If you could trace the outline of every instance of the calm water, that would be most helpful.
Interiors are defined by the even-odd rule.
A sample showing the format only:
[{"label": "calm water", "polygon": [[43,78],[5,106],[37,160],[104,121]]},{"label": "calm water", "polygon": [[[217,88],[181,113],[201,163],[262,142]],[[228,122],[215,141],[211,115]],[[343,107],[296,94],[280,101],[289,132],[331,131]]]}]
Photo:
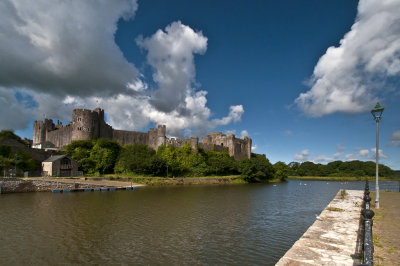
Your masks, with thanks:
[{"label": "calm water", "polygon": [[42,193],[6,194],[0,195],[0,261],[2,265],[29,264],[35,265],[64,264],[139,264],[154,265],[211,264],[274,265],[314,221],[316,215],[329,203],[340,188],[349,189],[364,189],[364,182],[343,182],[297,181],[273,185],[244,185],[144,188],[134,191],[68,193],[64,194]]}]

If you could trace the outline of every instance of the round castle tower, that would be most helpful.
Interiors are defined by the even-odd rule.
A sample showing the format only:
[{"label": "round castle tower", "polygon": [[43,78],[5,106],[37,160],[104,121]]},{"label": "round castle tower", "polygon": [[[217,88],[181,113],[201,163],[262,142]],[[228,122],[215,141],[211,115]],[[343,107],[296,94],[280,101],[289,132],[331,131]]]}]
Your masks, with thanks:
[{"label": "round castle tower", "polygon": [[72,141],[77,140],[83,140],[90,139],[88,140],[94,139],[99,137],[99,123],[104,120],[104,110],[100,109],[99,107],[94,110],[82,109],[74,109],[72,117]]}]

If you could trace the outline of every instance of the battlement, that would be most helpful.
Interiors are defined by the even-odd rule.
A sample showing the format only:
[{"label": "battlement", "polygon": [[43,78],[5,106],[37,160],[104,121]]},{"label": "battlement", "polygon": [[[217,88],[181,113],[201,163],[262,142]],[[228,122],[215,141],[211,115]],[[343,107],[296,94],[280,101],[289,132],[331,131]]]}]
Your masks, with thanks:
[{"label": "battlement", "polygon": [[93,110],[85,109],[74,109],[72,113],[72,120],[67,125],[63,125],[58,119],[55,125],[52,119],[46,119],[43,121],[34,121],[33,130],[33,146],[40,147],[42,143],[50,143],[59,149],[75,140],[81,140],[103,138],[107,138],[119,141],[121,145],[137,143],[148,145],[156,151],[160,145],[171,145],[177,147],[181,147],[188,143],[195,152],[199,148],[206,150],[228,151],[230,156],[232,156],[236,159],[250,158],[251,154],[251,139],[247,137],[240,139],[236,138],[235,135],[226,135],[221,132],[214,132],[202,138],[202,142],[199,142],[199,137],[192,137],[187,139],[171,138],[166,138],[166,125],[157,125],[157,129],[151,128],[146,132],[142,132],[119,130],[114,129],[104,121],[104,109],[97,108]]}]

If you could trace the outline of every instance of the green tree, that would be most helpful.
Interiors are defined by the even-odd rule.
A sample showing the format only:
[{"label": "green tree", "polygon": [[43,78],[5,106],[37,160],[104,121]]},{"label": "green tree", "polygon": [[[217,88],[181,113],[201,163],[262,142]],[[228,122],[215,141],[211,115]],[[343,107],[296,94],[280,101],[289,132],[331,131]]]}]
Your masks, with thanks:
[{"label": "green tree", "polygon": [[[154,156],[156,152],[152,148],[147,145],[143,144],[134,144],[130,145],[125,145],[122,149],[118,157],[117,161],[115,165],[115,172],[120,173],[127,173],[146,174],[151,173],[151,168],[154,167],[153,171],[154,170],[158,172],[160,171],[160,169],[156,170],[158,161],[152,161]],[[152,162],[154,164],[152,167]]]},{"label": "green tree", "polygon": [[121,147],[117,141],[108,139],[98,139],[92,149],[90,153],[90,157],[95,163],[95,169],[101,174],[112,173],[117,159],[120,151]]},{"label": "green tree", "polygon": [[64,153],[70,157],[77,162],[80,170],[87,174],[93,174],[96,170],[96,163],[93,158],[90,158],[91,152],[94,146],[95,142],[90,140],[79,140],[71,142],[68,146],[67,144],[63,147]]},{"label": "green tree", "polygon": [[273,165],[273,167],[275,171],[275,177],[276,179],[285,180],[288,176],[289,171],[289,167],[283,162],[278,161],[278,162]]},{"label": "green tree", "polygon": [[244,159],[240,161],[239,166],[239,170],[243,179],[249,182],[261,182],[269,180],[274,178],[275,171],[272,165],[264,155],[256,155],[252,155],[251,159]]}]

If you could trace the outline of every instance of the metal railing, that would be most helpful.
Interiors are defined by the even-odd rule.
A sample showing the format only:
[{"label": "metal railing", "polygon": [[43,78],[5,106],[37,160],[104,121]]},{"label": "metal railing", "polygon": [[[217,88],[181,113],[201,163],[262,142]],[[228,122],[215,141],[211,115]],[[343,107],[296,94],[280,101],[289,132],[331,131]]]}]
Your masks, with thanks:
[{"label": "metal railing", "polygon": [[371,199],[369,195],[370,193],[368,180],[366,180],[363,202],[363,206],[362,213],[364,229],[363,246],[363,264],[361,265],[373,265],[373,254],[374,250],[372,238],[372,231],[373,221],[372,219],[374,215],[374,213],[370,208],[370,203]]}]

